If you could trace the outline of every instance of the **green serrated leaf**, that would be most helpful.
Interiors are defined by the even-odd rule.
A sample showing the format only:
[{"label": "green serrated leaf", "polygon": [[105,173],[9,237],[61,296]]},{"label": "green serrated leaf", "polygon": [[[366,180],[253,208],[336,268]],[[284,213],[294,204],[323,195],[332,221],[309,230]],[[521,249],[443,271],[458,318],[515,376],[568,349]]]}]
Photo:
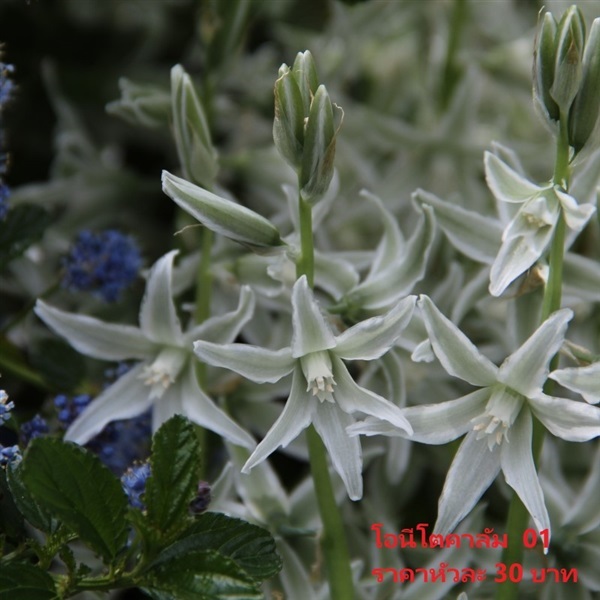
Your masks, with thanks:
[{"label": "green serrated leaf", "polygon": [[49,213],[44,209],[35,205],[27,205],[23,204],[12,208],[4,220],[0,222],[0,270],[4,268],[10,261],[19,256],[33,243],[40,238],[51,221]]},{"label": "green serrated leaf", "polygon": [[26,520],[34,527],[47,533],[52,533],[55,529],[55,524],[50,514],[38,505],[31,493],[22,480],[22,463],[8,468],[6,472],[7,476],[7,483],[17,508]]},{"label": "green serrated leaf", "polygon": [[39,505],[49,511],[77,534],[107,561],[112,561],[127,541],[127,499],[118,480],[96,456],[75,444],[49,438],[37,438],[31,442],[22,463],[22,479]]},{"label": "green serrated leaf", "polygon": [[189,504],[197,491],[197,487],[201,472],[201,449],[196,426],[184,417],[177,415],[169,420],[158,430],[153,439],[151,459],[151,476],[146,483],[145,500],[147,511],[147,519],[168,538],[170,533],[186,526],[189,510]]},{"label": "green serrated leaf", "polygon": [[7,482],[7,469],[0,469],[0,535],[5,535],[12,539],[17,539],[23,537],[25,533],[24,522],[22,515],[16,506]]},{"label": "green serrated leaf", "polygon": [[203,550],[190,552],[158,565],[146,574],[145,581],[139,584],[145,592],[156,600],[260,600],[265,597],[259,589],[259,584],[254,580],[233,560],[213,550]]},{"label": "green serrated leaf", "polygon": [[201,550],[214,550],[230,558],[248,574],[254,580],[261,581],[273,576],[278,573],[281,568],[281,561],[276,551],[275,541],[268,531],[259,527],[238,519],[232,518],[222,514],[209,512],[200,515],[194,523],[181,535],[177,541],[164,549],[154,562],[153,566],[160,565]]},{"label": "green serrated leaf", "polygon": [[55,588],[53,579],[45,571],[32,565],[17,563],[3,564],[0,570],[0,600],[53,600],[58,598]]}]

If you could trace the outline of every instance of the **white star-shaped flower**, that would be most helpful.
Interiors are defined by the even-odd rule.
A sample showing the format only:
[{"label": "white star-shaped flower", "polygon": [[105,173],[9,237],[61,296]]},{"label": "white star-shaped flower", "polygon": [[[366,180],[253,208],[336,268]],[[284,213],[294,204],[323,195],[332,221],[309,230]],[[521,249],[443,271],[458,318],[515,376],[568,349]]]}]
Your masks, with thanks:
[{"label": "white star-shaped flower", "polygon": [[243,430],[212,402],[199,386],[195,372],[192,341],[201,338],[223,342],[233,341],[254,311],[254,296],[249,288],[242,288],[239,305],[236,311],[213,317],[183,333],[172,297],[172,268],[176,251],[172,251],[160,258],[151,269],[139,315],[139,327],[105,322],[95,318],[65,312],[38,300],[34,311],[50,328],[63,337],[79,352],[94,358],[113,361],[136,360],[140,362],[100,394],[66,431],[65,439],[83,444],[96,435],[111,421],[132,418],[152,407],[152,423],[154,431],[174,414],[182,414],[238,445],[253,448],[255,444],[251,436]]},{"label": "white star-shaped flower", "polygon": [[[542,388],[548,376],[549,362],[561,346],[572,311],[565,309],[555,312],[512,354],[498,367],[480,353],[468,338],[438,310],[428,296],[421,296],[418,302],[435,354],[448,373],[480,388],[460,398],[435,404],[411,407],[402,410],[413,428],[412,440],[430,444],[444,444],[466,434],[449,470],[439,502],[435,531],[443,534],[453,530],[470,511],[502,469],[507,482],[516,492],[529,512],[539,530],[550,528],[550,523],[532,454],[532,416],[537,417],[551,433],[565,440],[580,442],[589,440],[600,435],[600,410],[585,403],[550,396],[543,393]],[[406,435],[387,424],[368,419],[349,428],[349,433],[371,435]]]},{"label": "white star-shaped flower", "polygon": [[353,413],[363,413],[388,422],[410,434],[412,428],[397,406],[378,395],[357,385],[342,360],[374,360],[385,354],[396,341],[412,315],[416,298],[409,295],[385,315],[368,319],[336,336],[322,314],[304,275],[295,283],[292,293],[292,316],[293,334],[291,346],[276,351],[244,344],[215,344],[200,340],[194,344],[195,353],[204,361],[213,365],[228,368],[257,383],[275,382],[293,371],[290,395],[280,416],[245,464],[242,472],[247,472],[281,446],[285,446],[312,423],[326,446],[334,467],[341,477],[352,500],[362,498],[362,460],[359,440],[346,435],[346,427],[354,423]]}]

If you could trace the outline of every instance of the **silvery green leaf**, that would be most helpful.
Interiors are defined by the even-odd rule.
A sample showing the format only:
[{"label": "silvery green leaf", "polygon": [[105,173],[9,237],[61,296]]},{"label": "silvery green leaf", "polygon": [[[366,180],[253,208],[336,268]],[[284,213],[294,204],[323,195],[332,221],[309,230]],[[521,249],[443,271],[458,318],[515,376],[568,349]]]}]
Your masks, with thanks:
[{"label": "silvery green leaf", "polygon": [[352,264],[340,257],[327,253],[315,251],[314,259],[315,261],[315,287],[324,291],[333,298],[339,298],[356,286],[359,280],[359,274]]},{"label": "silvery green leaf", "polygon": [[526,179],[510,167],[495,155],[490,152],[486,151],[484,157],[485,172],[487,185],[498,201],[520,203],[534,196],[540,192],[542,188]]},{"label": "silvery green leaf", "polygon": [[498,380],[510,388],[528,397],[539,393],[548,376],[550,361],[560,348],[563,342],[569,320],[574,316],[570,309],[563,309],[551,314],[522,345],[501,364],[498,373]]},{"label": "silvery green leaf", "polygon": [[277,247],[283,244],[278,231],[268,220],[253,211],[230,200],[223,198],[185,180],[163,171],[162,178],[163,191],[183,209],[194,217],[211,230],[241,243],[259,247]]},{"label": "silvery green leaf", "polygon": [[544,501],[543,493],[541,488],[531,450],[532,438],[532,421],[530,412],[524,407],[510,429],[510,437],[508,443],[502,443],[500,457],[501,467],[507,483],[514,489],[530,514],[538,530],[550,529],[550,519]]},{"label": "silvery green leaf", "polygon": [[477,386],[488,386],[494,384],[498,370],[496,366],[483,356],[466,336],[448,319],[442,314],[427,296],[421,295],[417,303],[422,312],[426,328],[436,355],[448,373],[453,376],[457,377]]},{"label": "silvery green leaf", "polygon": [[419,203],[431,206],[434,210],[437,223],[453,245],[461,252],[473,260],[487,264],[492,264],[501,245],[502,227],[498,221],[475,212],[467,210],[457,205],[440,199],[434,195],[422,190],[418,190],[412,195]]},{"label": "silvery green leaf", "polygon": [[600,452],[597,450],[588,476],[583,487],[575,497],[573,502],[568,505],[560,525],[576,531],[581,535],[595,530],[600,524],[600,511],[598,511],[598,499],[600,492]]},{"label": "silvery green leaf", "polygon": [[171,108],[171,101],[170,96],[164,89],[150,85],[138,84],[122,76],[118,82],[121,98],[105,105],[107,113],[120,117],[132,124],[151,128],[164,127],[168,125]]},{"label": "silvery green leaf", "polygon": [[302,590],[303,600],[317,600],[313,587],[312,577],[303,563],[296,553],[284,539],[277,539],[277,549],[283,561],[283,567],[278,576],[280,580],[287,598],[291,598],[300,590]]},{"label": "silvery green leaf", "polygon": [[489,278],[489,272],[487,266],[479,269],[471,279],[463,285],[458,295],[455,300],[450,317],[452,322],[459,324],[469,311],[474,307],[476,303],[487,295],[488,282]]},{"label": "silvery green leaf", "polygon": [[561,385],[581,395],[589,404],[596,404],[600,403],[600,362],[596,362],[584,367],[568,368],[556,370],[550,373],[549,377],[557,382]]},{"label": "silvery green leaf", "polygon": [[293,334],[291,346],[292,356],[296,358],[335,347],[336,341],[333,333],[314,297],[313,293],[308,284],[306,276],[302,276],[296,282],[292,291],[292,312]]},{"label": "silvery green leaf", "polygon": [[35,311],[38,316],[42,320],[57,333],[69,341],[72,346],[81,353],[94,358],[117,361],[131,359],[144,359],[152,355],[156,348],[154,344],[136,327],[125,325],[107,323],[95,318],[66,312],[52,307],[41,300],[37,300]]},{"label": "silvery green leaf", "polygon": [[600,265],[597,260],[593,260],[578,254],[567,252],[565,255],[563,277],[563,293],[567,296],[573,296],[579,301],[592,302],[596,302],[600,301]]}]

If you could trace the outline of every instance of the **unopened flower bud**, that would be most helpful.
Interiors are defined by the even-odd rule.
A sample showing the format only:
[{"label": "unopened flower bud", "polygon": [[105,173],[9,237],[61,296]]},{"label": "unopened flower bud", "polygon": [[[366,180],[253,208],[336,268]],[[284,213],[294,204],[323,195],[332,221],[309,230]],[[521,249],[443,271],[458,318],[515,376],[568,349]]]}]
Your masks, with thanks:
[{"label": "unopened flower bud", "polygon": [[298,85],[302,97],[304,109],[304,114],[308,116],[310,109],[311,101],[319,86],[318,77],[315,64],[312,55],[308,50],[297,54],[292,70],[294,78]]},{"label": "unopened flower bud", "polygon": [[560,110],[567,114],[580,86],[583,72],[582,65],[585,35],[585,24],[581,13],[578,7],[572,5],[563,15],[558,26],[556,41],[556,51],[554,81],[550,91],[551,96],[556,102]]},{"label": "unopened flower bud", "polygon": [[557,24],[551,13],[547,12],[543,17],[542,24],[538,33],[535,44],[534,61],[534,99],[544,116],[549,119],[555,121],[559,120],[559,109],[550,92],[554,79],[556,54],[555,53],[555,43],[557,31]]},{"label": "unopened flower bud", "polygon": [[600,109],[600,17],[593,22],[585,48],[583,60],[583,76],[581,86],[570,110],[569,125],[569,142],[574,147],[576,152],[580,150],[590,137],[597,123]]}]

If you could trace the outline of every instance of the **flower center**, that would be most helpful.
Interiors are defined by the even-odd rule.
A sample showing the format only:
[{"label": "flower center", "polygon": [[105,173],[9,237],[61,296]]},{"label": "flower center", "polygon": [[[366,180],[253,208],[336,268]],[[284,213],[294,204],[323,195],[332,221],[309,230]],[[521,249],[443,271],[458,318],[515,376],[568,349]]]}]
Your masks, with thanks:
[{"label": "flower center", "polygon": [[175,380],[182,368],[188,355],[182,350],[174,348],[166,348],[160,352],[156,359],[149,365],[145,366],[139,377],[146,385],[151,386],[150,397],[158,400]]},{"label": "flower center", "polygon": [[333,392],[336,384],[332,372],[332,363],[328,351],[319,351],[310,353],[301,357],[300,361],[303,372],[307,381],[307,391],[311,391],[313,396],[317,396],[321,402],[325,401],[334,402]]},{"label": "flower center", "polygon": [[493,392],[486,406],[486,409],[484,414],[471,420],[474,423],[473,430],[477,432],[476,439],[481,439],[487,436],[488,449],[492,450],[496,444],[499,446],[503,438],[508,442],[508,431],[510,427],[514,422],[520,411],[524,401],[524,397],[517,392],[505,386],[498,386]]}]

